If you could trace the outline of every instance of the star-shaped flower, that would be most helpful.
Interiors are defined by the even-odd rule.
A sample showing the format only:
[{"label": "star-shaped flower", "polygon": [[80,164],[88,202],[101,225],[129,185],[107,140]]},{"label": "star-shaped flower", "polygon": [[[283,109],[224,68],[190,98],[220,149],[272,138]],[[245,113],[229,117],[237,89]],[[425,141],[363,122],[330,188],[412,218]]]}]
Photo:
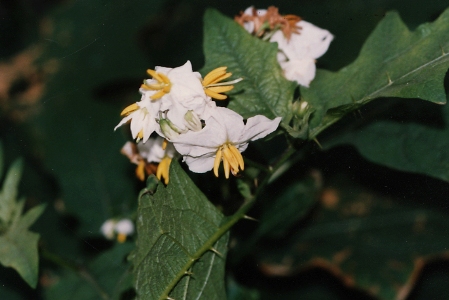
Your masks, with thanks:
[{"label": "star-shaped flower", "polygon": [[244,123],[242,116],[232,110],[222,107],[217,107],[211,117],[205,121],[206,125],[203,129],[197,132],[191,131],[185,134],[180,135],[172,141],[176,150],[184,156],[184,160],[188,165],[190,170],[194,172],[201,173],[214,169],[214,173],[218,178],[218,171],[220,163],[223,162],[225,177],[229,179],[229,173],[236,175],[239,171],[244,169],[244,161],[241,152],[245,151],[248,145],[249,141],[253,141],[264,137],[276,130],[281,120],[280,117],[271,120],[264,116],[260,115],[250,118]]}]

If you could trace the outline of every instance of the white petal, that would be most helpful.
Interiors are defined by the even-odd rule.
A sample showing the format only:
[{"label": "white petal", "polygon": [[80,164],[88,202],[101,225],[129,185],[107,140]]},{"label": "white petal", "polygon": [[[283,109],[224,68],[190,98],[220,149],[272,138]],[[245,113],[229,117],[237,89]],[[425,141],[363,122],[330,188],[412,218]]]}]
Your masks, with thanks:
[{"label": "white petal", "polygon": [[123,219],[116,223],[115,227],[115,231],[120,234],[130,235],[134,233],[134,225],[132,221],[128,219]]},{"label": "white petal", "polygon": [[277,129],[282,118],[278,117],[273,120],[271,120],[266,117],[262,115],[258,115],[248,119],[246,124],[245,129],[239,140],[239,144],[244,143],[249,141],[253,141],[264,137],[273,132]]},{"label": "white petal", "polygon": [[188,166],[191,171],[197,173],[204,173],[208,171],[213,170],[212,169],[214,165],[215,156],[207,156],[195,157],[185,156],[184,159]]},{"label": "white petal", "polygon": [[310,82],[314,79],[316,71],[315,60],[311,58],[307,59],[293,60],[281,63],[280,64],[284,72],[284,76],[291,81],[295,81],[302,86],[309,87]]},{"label": "white petal", "polygon": [[277,31],[270,39],[271,42],[277,42],[279,50],[280,50],[291,60],[309,58],[317,58],[323,55],[327,50],[330,44],[333,39],[333,35],[328,31],[320,28],[306,21],[301,21],[296,24],[301,27],[299,34],[293,33],[288,41],[281,30]]}]

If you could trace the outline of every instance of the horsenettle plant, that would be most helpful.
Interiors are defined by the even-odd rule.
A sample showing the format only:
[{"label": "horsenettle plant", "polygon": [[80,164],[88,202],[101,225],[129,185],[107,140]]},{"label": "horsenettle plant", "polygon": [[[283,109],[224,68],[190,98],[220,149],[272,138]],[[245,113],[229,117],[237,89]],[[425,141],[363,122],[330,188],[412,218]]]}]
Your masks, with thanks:
[{"label": "horsenettle plant", "polygon": [[[420,298],[425,267],[447,260],[449,248],[447,198],[449,187],[449,108],[445,105],[449,62],[449,11],[421,6],[430,22],[409,29],[395,12],[385,13],[361,47],[355,46],[368,27],[350,28],[338,0],[307,1],[296,8],[293,0],[289,9],[273,7],[237,7],[231,17],[212,9],[205,11],[203,43],[205,66],[200,66],[195,34],[171,36],[173,25],[198,14],[184,13],[194,5],[182,0],[173,11],[161,13],[161,0],[108,1],[108,5],[73,0],[41,22],[38,52],[43,51],[42,61],[51,60],[40,71],[28,65],[28,55],[12,60],[26,80],[26,85],[0,61],[0,109],[8,118],[1,135],[8,143],[19,136],[8,127],[37,93],[50,92],[34,111],[41,116],[31,123],[30,135],[45,142],[24,152],[25,169],[21,180],[21,161],[7,162],[18,144],[5,149],[6,173],[1,162],[0,219],[0,299],[148,299],[152,300],[227,299],[289,299],[316,298],[406,300],[413,291],[413,299],[437,298],[449,293],[445,273],[437,278]],[[129,94],[122,78],[141,77]],[[22,277],[35,291],[15,284],[17,275]],[[45,207],[37,203],[48,194],[56,199]],[[59,74],[42,84],[48,72]],[[45,165],[45,173],[41,170],[34,157]],[[437,287],[447,292],[433,296]],[[39,192],[21,191],[22,186]],[[8,75],[13,83],[3,84]],[[159,26],[161,19],[171,26]],[[325,7],[338,11],[334,16]],[[29,83],[33,89],[22,91]]]},{"label": "horsenettle plant", "polygon": [[[317,135],[346,114],[379,97],[415,97],[437,103],[445,103],[442,79],[449,65],[446,53],[449,49],[449,14],[447,10],[435,23],[423,25],[418,32],[412,33],[404,29],[396,13],[388,14],[367,41],[358,58],[353,64],[336,73],[316,69],[316,59],[325,54],[334,37],[328,30],[322,29],[294,15],[281,15],[276,7],[265,9],[248,8],[231,20],[214,11],[207,11],[205,18],[205,44],[206,65],[201,73],[193,72],[190,62],[178,68],[157,67],[147,72],[153,78],[145,80],[140,90],[142,100],[123,109],[123,119],[116,128],[130,122],[132,135],[136,140],[139,154],[127,155],[138,166],[137,177],[144,178],[143,168],[146,163],[159,163],[155,174],[158,179],[164,178],[164,186],[150,175],[147,180],[148,187],[140,194],[137,219],[138,247],[130,256],[136,278],[135,286],[138,299],[225,299],[224,270],[230,229],[241,218],[252,219],[246,214],[256,201],[263,201],[265,191],[270,184],[287,172],[296,160],[305,158],[314,146],[305,146],[304,140],[317,140]],[[179,157],[193,173],[207,173],[212,170],[215,177],[219,177],[221,165],[226,179],[239,186],[242,201],[238,209],[225,216],[202,194],[176,161]],[[307,178],[297,178],[304,189],[297,195],[302,207],[296,213],[283,211],[281,203],[275,212],[289,217],[277,219],[274,224],[262,214],[260,228],[249,241],[239,240],[231,266],[235,265],[252,250],[262,236],[277,226],[289,228],[313,207],[320,184],[306,184]],[[266,147],[277,148],[275,156],[262,163],[251,160],[243,153],[252,141],[262,139],[270,135],[280,142],[268,145],[267,141],[260,143],[259,151]],[[387,298],[392,289],[383,285],[381,293]],[[228,100],[228,107],[216,106],[216,101]],[[294,90],[299,87],[299,98],[293,98]],[[270,265],[280,263],[264,263],[269,273]],[[357,284],[363,288],[363,283],[354,278]],[[350,83],[352,78],[358,78],[357,83]],[[349,272],[342,266],[342,273]],[[426,29],[430,36],[422,34]]]},{"label": "horsenettle plant", "polygon": [[[316,59],[325,54],[334,37],[328,30],[322,29],[294,15],[281,15],[276,7],[265,9],[248,8],[232,20],[215,11],[208,11],[205,16],[205,44],[206,65],[201,73],[193,72],[190,62],[178,68],[157,67],[147,72],[153,78],[145,80],[140,90],[142,100],[123,109],[123,119],[116,128],[130,122],[132,137],[137,140],[138,156],[127,155],[141,170],[136,172],[142,180],[144,163],[159,163],[155,174],[158,179],[164,178],[164,186],[150,175],[147,180],[148,187],[140,194],[137,220],[138,246],[130,257],[134,266],[135,286],[139,299],[225,299],[223,275],[230,229],[239,219],[248,218],[247,212],[257,201],[263,201],[267,186],[288,171],[294,161],[305,158],[314,144],[304,144],[306,140],[317,140],[317,135],[346,114],[379,97],[418,97],[438,104],[445,101],[442,79],[449,65],[446,52],[449,51],[448,10],[433,24],[422,25],[421,31],[411,33],[404,28],[396,13],[388,14],[367,41],[355,63],[336,73],[320,70],[316,72]],[[226,216],[211,204],[182,170],[176,158],[180,158],[192,173],[206,173],[210,170],[218,178],[222,166],[225,180],[238,185],[243,200],[238,209]],[[270,135],[278,141],[276,155],[268,159],[268,165],[251,160],[243,153],[253,141],[265,138]],[[295,213],[282,212],[282,207],[277,208],[280,214],[292,215],[293,221],[285,221],[283,226],[288,227],[313,207],[319,184],[306,184],[307,177],[298,181],[306,188],[296,196],[303,207]],[[248,254],[251,248],[273,225],[262,215],[260,228],[249,241],[239,241],[231,264],[235,264]],[[229,100],[227,107],[216,106],[216,101]],[[389,287],[383,287],[381,294],[389,294]],[[300,97],[292,98],[299,85]],[[432,34],[428,37],[422,34],[424,28]],[[439,82],[430,91],[429,82]],[[344,84],[356,77],[358,82]],[[268,142],[260,143],[262,150]],[[267,268],[277,261],[272,259]],[[163,157],[171,157],[166,163]]]}]

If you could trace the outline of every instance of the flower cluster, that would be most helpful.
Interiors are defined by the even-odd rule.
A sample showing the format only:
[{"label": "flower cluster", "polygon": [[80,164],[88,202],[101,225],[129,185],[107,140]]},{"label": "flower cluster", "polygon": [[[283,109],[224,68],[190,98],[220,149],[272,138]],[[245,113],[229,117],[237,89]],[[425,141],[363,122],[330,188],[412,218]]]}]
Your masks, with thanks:
[{"label": "flower cluster", "polygon": [[133,222],[129,219],[123,219],[119,220],[113,219],[109,219],[103,223],[100,229],[101,233],[108,239],[113,240],[111,239],[117,238],[118,243],[124,243],[128,237],[134,233],[134,226]]},{"label": "flower cluster", "polygon": [[[163,178],[166,185],[169,181],[169,167],[172,159],[176,156],[176,152],[180,153],[192,172],[202,173],[213,169],[217,178],[220,165],[222,161],[225,177],[229,179],[229,174],[237,175],[239,171],[244,169],[244,162],[241,153],[248,147],[248,142],[262,138],[276,130],[281,120],[280,116],[272,120],[260,115],[248,119],[246,125],[241,115],[227,108],[217,106],[212,99],[221,100],[228,98],[223,93],[233,89],[233,85],[243,79],[224,81],[233,75],[227,72],[227,67],[220,67],[211,71],[203,79],[198,72],[193,72],[190,62],[176,68],[155,67],[156,69],[147,71],[153,78],[144,81],[139,91],[142,95],[140,101],[125,108],[121,113],[124,118],[120,122],[115,129],[130,121],[131,134],[138,144],[128,143],[122,148],[122,153],[126,155],[132,163],[137,165],[136,174],[142,181],[146,174],[155,173],[159,179]],[[153,133],[157,133],[158,137],[150,138]],[[156,172],[154,163],[159,163]]]},{"label": "flower cluster", "polygon": [[301,19],[300,17],[292,15],[287,15],[283,16],[278,13],[278,9],[272,6],[265,10],[261,9],[257,10],[253,7],[248,8],[238,16],[235,17],[235,21],[242,25],[248,32],[271,42],[277,42],[278,46],[278,53],[277,58],[280,65],[284,72],[285,77],[289,80],[294,81],[303,86],[308,87],[310,83],[315,77],[316,68],[315,63],[317,58],[321,57],[327,50],[330,44],[333,39],[333,35],[329,32]]}]

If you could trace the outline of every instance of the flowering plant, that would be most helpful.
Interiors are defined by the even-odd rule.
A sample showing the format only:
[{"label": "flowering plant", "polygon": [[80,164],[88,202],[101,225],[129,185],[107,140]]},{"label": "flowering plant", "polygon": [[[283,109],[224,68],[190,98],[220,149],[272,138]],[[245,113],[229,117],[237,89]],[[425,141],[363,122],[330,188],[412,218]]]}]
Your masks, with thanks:
[{"label": "flowering plant", "polygon": [[[8,299],[298,299],[427,299],[449,294],[448,285],[440,284],[446,276],[449,221],[447,216],[449,112],[446,101],[449,42],[449,11],[442,4],[419,5],[421,14],[416,14],[412,1],[372,3],[362,7],[351,2],[344,6],[336,0],[297,2],[287,1],[280,7],[239,7],[235,4],[207,2],[228,15],[211,8],[204,12],[203,36],[199,36],[199,2],[180,1],[164,7],[159,0],[111,1],[104,2],[72,1],[40,18],[34,46],[0,62],[0,112],[4,118],[0,131],[4,140],[6,173],[0,194],[0,295]],[[26,39],[10,43],[8,29],[0,39],[14,52]],[[23,178],[20,185],[21,162],[8,163],[19,152],[24,158]],[[2,21],[5,28],[13,18],[7,5]],[[407,27],[396,12],[386,12],[387,3],[405,16]]]}]

